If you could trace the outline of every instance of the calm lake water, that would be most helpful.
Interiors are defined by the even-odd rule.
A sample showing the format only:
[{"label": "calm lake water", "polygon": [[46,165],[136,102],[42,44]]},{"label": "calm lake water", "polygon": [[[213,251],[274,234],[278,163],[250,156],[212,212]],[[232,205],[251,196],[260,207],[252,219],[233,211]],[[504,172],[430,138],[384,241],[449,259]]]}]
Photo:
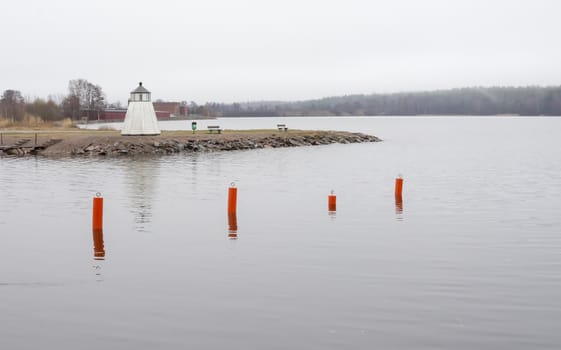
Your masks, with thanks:
[{"label": "calm lake water", "polygon": [[[209,123],[231,129],[270,128],[283,121],[290,128],[360,131],[381,137],[385,142],[139,158],[91,159],[0,158],[0,349],[344,349],[560,349],[561,337],[561,118],[484,117],[362,117],[358,118],[248,118],[198,122],[201,130]],[[104,196],[104,232],[92,234],[92,199],[97,191]],[[232,181],[238,190],[237,231],[230,230],[226,195]],[[393,192],[396,174],[404,177],[403,203],[396,203]],[[327,197],[332,189],[337,196],[337,214],[327,213]],[[160,123],[161,129],[190,128],[190,121]]]}]

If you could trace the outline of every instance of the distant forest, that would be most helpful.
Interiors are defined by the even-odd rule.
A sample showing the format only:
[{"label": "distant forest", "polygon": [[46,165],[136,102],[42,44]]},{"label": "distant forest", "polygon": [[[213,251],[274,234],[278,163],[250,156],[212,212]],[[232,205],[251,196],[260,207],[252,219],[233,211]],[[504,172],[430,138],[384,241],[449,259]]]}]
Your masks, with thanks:
[{"label": "distant forest", "polygon": [[407,116],[416,115],[490,115],[561,116],[561,87],[532,87],[494,87],[486,88],[482,87],[466,88],[425,92],[410,92],[386,94],[351,95],[293,102],[268,101],[226,104],[214,103],[208,103],[203,107],[208,116],[228,117],[255,116],[353,116],[370,115],[374,116],[393,115]]},{"label": "distant forest", "polygon": [[[386,94],[351,95],[293,102],[271,101],[236,103],[229,104],[209,102],[200,105],[194,102],[181,101],[181,104],[188,108],[190,117],[202,117],[303,116],[355,116],[370,115],[374,116],[393,115],[403,116],[418,115],[490,115],[561,116],[561,86],[555,87],[529,86],[531,87],[494,87],[486,88],[480,87],[422,92],[410,92]],[[100,86],[83,79],[75,79],[68,82],[68,94],[56,97],[25,99],[20,91],[8,89],[0,96],[0,119],[16,122],[21,121],[28,117],[37,117],[44,121],[57,121],[65,118],[77,120],[86,116],[91,120],[107,109],[127,108],[119,103],[107,103],[105,95]]]}]

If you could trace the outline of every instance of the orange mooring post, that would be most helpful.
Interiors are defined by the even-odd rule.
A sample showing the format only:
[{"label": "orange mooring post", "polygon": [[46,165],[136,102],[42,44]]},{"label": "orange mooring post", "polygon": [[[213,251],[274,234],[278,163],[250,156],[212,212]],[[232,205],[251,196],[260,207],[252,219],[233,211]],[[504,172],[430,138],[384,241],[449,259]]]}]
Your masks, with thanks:
[{"label": "orange mooring post", "polygon": [[237,207],[236,209],[237,203],[237,188],[235,187],[235,183],[231,183],[231,187],[229,188],[228,195],[228,213],[234,213],[234,215],[237,211]]},{"label": "orange mooring post", "polygon": [[328,211],[333,212],[337,211],[336,210],[336,196],[332,190],[330,195],[328,195]]},{"label": "orange mooring post", "polygon": [[395,181],[395,197],[402,197],[403,179],[400,174],[398,176]]},{"label": "orange mooring post", "polygon": [[93,230],[99,230],[103,229],[103,198],[99,192],[95,194],[97,195],[93,199],[93,215],[92,226]]}]

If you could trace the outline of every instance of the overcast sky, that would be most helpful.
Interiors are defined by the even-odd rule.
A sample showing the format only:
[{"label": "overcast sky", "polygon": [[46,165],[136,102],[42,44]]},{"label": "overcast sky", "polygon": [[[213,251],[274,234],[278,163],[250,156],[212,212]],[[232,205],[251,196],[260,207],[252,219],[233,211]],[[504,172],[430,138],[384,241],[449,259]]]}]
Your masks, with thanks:
[{"label": "overcast sky", "polygon": [[469,86],[522,85],[561,85],[561,1],[553,0],[333,0],[202,0],[198,1],[178,0],[147,1],[143,0],[8,0],[0,2],[0,90],[17,89],[26,97],[45,97],[50,94],[66,94],[69,79],[83,78],[101,86],[110,101],[125,101],[140,80],[153,94],[153,99],[224,102],[266,100],[298,100],[345,94],[427,90]]}]

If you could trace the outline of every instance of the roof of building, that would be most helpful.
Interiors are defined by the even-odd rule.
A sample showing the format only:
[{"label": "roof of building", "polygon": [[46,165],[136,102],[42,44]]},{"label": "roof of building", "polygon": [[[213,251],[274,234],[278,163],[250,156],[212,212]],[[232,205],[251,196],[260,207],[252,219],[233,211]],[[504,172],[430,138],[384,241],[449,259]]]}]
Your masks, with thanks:
[{"label": "roof of building", "polygon": [[142,86],[142,82],[139,82],[139,86],[134,90],[130,93],[150,93],[147,89]]}]

